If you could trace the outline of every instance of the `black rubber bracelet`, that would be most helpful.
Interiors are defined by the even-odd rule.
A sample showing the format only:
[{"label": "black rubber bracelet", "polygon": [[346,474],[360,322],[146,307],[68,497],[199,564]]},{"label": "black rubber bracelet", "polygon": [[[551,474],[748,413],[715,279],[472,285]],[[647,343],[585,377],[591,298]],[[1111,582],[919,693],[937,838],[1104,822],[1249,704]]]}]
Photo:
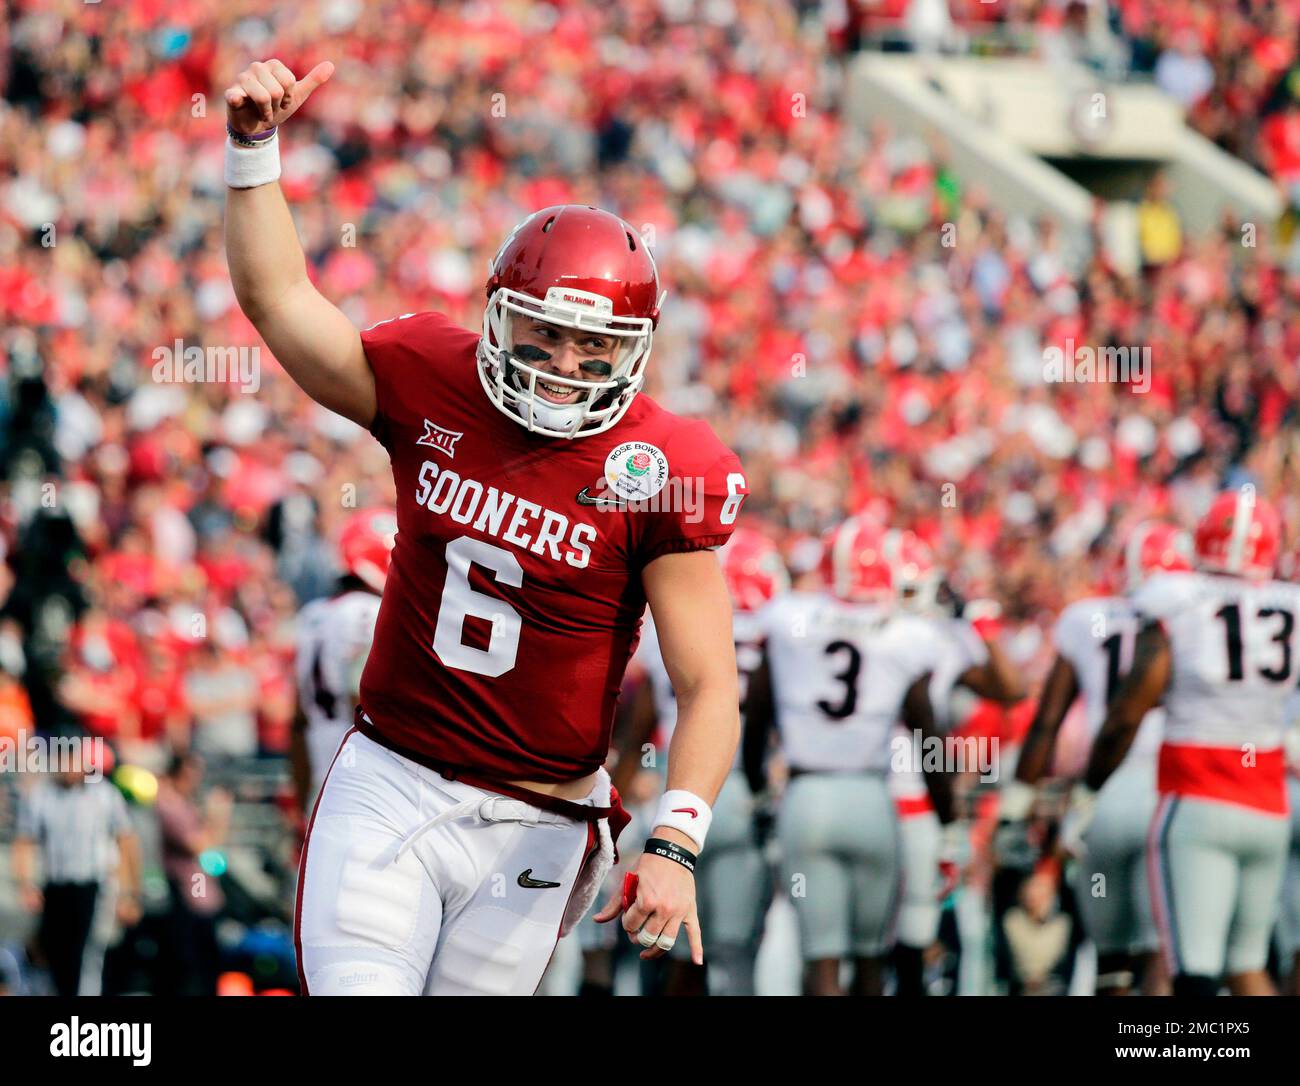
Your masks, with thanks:
[{"label": "black rubber bracelet", "polygon": [[658,838],[648,838],[643,849],[645,853],[658,856],[672,860],[680,864],[693,873],[698,859],[697,855],[669,840]]}]

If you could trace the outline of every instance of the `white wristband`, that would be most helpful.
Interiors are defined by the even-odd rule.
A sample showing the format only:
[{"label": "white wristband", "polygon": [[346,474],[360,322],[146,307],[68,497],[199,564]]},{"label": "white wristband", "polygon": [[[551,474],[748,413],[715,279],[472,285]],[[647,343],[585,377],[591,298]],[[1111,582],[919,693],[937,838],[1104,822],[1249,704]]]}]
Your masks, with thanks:
[{"label": "white wristband", "polygon": [[277,181],[281,174],[278,140],[278,133],[255,148],[236,145],[228,136],[225,146],[224,168],[225,182],[230,187],[240,189],[255,187]]},{"label": "white wristband", "polygon": [[692,839],[698,849],[702,849],[712,818],[711,807],[698,796],[685,790],[670,790],[662,796],[651,827],[665,826],[677,830]]}]

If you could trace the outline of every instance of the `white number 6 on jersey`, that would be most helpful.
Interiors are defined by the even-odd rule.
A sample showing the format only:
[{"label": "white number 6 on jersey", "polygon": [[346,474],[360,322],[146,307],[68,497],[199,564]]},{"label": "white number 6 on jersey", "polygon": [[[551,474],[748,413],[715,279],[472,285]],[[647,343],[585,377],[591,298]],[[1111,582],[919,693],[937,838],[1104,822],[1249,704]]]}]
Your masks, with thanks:
[{"label": "white number 6 on jersey", "polygon": [[[433,647],[444,666],[491,677],[499,676],[515,667],[522,622],[519,613],[503,601],[472,589],[468,580],[471,563],[492,570],[498,583],[517,588],[522,585],[523,571],[517,559],[504,549],[466,535],[447,543],[446,550],[447,574],[441,600]],[[473,615],[492,624],[490,647],[486,650],[463,644],[464,619]]]},{"label": "white number 6 on jersey", "polygon": [[735,523],[741,504],[748,492],[744,475],[739,472],[733,472],[728,474],[726,481],[728,491],[728,495],[721,510],[719,518],[721,524],[728,525]]}]

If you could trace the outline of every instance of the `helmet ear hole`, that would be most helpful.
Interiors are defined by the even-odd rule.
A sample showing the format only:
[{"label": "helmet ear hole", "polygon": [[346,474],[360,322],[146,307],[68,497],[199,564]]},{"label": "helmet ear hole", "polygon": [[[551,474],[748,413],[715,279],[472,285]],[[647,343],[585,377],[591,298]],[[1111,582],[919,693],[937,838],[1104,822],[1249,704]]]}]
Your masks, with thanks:
[{"label": "helmet ear hole", "polygon": [[549,233],[554,223],[556,218],[555,216],[551,216],[546,221],[541,228],[543,233]]},{"label": "helmet ear hole", "polygon": [[627,232],[626,235],[628,242],[630,251],[635,252],[636,248],[635,240],[631,232]]}]

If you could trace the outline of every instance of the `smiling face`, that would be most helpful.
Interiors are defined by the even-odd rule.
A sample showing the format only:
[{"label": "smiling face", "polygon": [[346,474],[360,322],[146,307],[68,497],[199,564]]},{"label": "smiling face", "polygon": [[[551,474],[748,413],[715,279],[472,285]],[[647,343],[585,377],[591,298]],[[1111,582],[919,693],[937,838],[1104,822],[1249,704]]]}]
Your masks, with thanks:
[{"label": "smiling face", "polygon": [[[612,372],[619,338],[593,331],[558,326],[535,317],[515,313],[510,316],[513,352],[519,361],[540,371],[573,381],[596,382],[607,380]],[[548,384],[539,377],[536,392],[548,402],[563,406],[574,403],[587,395],[583,389],[561,384]]]}]

